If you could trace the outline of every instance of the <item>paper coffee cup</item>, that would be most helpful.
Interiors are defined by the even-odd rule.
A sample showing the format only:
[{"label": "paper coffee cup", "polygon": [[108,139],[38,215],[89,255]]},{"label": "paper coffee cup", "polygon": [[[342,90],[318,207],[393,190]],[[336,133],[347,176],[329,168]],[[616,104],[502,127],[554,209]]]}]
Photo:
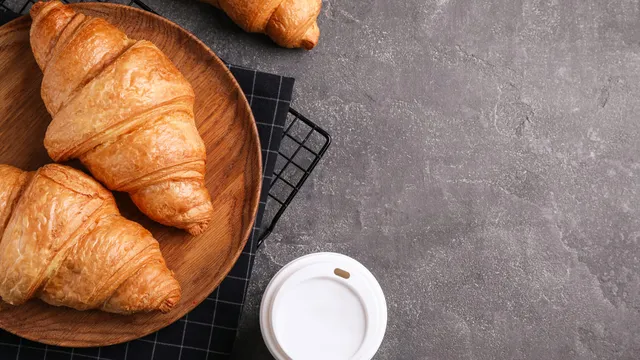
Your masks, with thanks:
[{"label": "paper coffee cup", "polygon": [[271,354],[278,360],[370,360],[377,351],[382,341],[386,329],[387,317],[387,309],[384,295],[380,286],[370,271],[357,261],[347,256],[334,253],[313,253],[299,258],[284,266],[275,276],[268,285],[262,300],[260,312],[260,323],[262,335]]}]

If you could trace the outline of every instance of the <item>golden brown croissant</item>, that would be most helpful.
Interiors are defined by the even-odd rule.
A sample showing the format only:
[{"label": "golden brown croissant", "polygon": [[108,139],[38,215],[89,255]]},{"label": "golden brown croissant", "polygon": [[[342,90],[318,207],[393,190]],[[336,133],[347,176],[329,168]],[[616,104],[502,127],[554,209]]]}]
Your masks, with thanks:
[{"label": "golden brown croissant", "polygon": [[90,177],[79,171],[66,166],[49,164],[34,172],[25,172],[9,165],[0,165],[0,297],[7,303],[18,305],[32,298],[39,298],[52,305],[72,307],[79,310],[96,309],[117,313],[128,313],[153,310],[168,311],[179,301],[181,294],[180,286],[166,265],[157,242],[148,231],[138,224],[120,216],[112,194]]},{"label": "golden brown croissant", "polygon": [[279,45],[288,48],[303,48],[309,50],[316,46],[320,33],[317,23],[317,18],[321,10],[322,0],[202,0],[221,9],[237,24],[246,31],[266,34]]},{"label": "golden brown croissant", "polygon": [[139,209],[152,219],[163,224],[183,228],[193,234],[202,233],[210,222],[213,211],[211,199],[204,182],[206,149],[194,122],[194,93],[192,87],[166,56],[152,42],[131,40],[121,31],[103,19],[86,16],[57,1],[35,3],[30,11],[33,21],[30,32],[31,46],[36,60],[43,72],[41,95],[47,108],[53,119],[47,130],[44,143],[49,155],[57,162],[78,157],[94,176],[111,190],[128,192]]}]

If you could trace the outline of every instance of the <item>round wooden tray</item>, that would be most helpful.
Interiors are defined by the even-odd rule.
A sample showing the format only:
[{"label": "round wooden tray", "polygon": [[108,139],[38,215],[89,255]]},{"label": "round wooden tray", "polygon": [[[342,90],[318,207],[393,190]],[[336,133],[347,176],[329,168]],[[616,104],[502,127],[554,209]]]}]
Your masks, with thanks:
[{"label": "round wooden tray", "polygon": [[[165,19],[153,14],[126,6],[103,3],[83,3],[73,5],[75,9],[88,15],[104,17],[133,38],[151,40],[169,57],[192,84],[196,94],[195,114],[197,125],[208,149],[206,183],[214,201],[215,219],[204,235],[193,237],[183,231],[154,223],[139,212],[125,194],[115,194],[123,216],[138,222],[151,231],[159,242],[169,268],[173,270],[182,287],[182,299],[171,312],[164,314],[158,312],[124,316],[95,311],[81,311],[50,306],[38,300],[32,300],[19,307],[4,305],[0,311],[0,328],[29,339],[53,345],[82,347],[111,345],[141,337],[158,330],[179,319],[205,299],[220,283],[237,260],[249,236],[258,207],[261,184],[261,155],[258,134],[250,108],[239,86],[226,67],[205,45],[191,34]],[[30,17],[24,16],[0,28],[0,161],[29,171],[51,162],[43,145],[44,134],[51,119],[40,97],[42,74],[33,57],[29,42]]]}]

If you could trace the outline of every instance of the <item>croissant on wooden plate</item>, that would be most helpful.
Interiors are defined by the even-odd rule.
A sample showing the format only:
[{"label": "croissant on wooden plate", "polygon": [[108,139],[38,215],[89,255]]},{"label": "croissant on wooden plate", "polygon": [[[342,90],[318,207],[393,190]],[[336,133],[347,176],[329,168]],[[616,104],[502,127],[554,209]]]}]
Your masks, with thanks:
[{"label": "croissant on wooden plate", "polygon": [[167,312],[180,300],[181,292],[179,284],[165,264],[158,243],[148,231],[138,224],[122,217],[110,192],[90,177],[79,171],[63,165],[49,164],[31,173],[6,165],[0,165],[0,297],[9,304],[18,305],[32,298],[38,298],[52,305],[72,307],[79,310],[96,309],[116,313],[126,313],[157,310]]},{"label": "croissant on wooden plate", "polygon": [[320,31],[316,21],[321,9],[322,0],[202,0],[221,9],[237,24],[243,29],[248,32],[264,33],[279,45],[288,48],[303,48],[309,50],[315,47],[319,39]]},{"label": "croissant on wooden plate", "polygon": [[121,31],[103,19],[83,15],[58,1],[34,3],[30,11],[31,17],[30,42],[36,60],[43,72],[41,94],[47,109],[53,118],[46,132],[44,144],[53,160],[59,162],[78,157],[94,176],[111,190],[127,192],[141,211],[154,220],[163,224],[182,228],[195,235],[204,232],[213,215],[212,201],[204,183],[206,149],[194,122],[194,92],[191,86],[169,59],[152,42],[131,40]]}]

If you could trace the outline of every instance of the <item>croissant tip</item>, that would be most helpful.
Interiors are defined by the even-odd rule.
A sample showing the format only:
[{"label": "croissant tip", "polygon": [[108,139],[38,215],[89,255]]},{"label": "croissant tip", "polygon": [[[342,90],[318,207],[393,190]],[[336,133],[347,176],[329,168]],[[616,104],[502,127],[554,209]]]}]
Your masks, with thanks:
[{"label": "croissant tip", "polygon": [[43,1],[39,1],[35,3],[34,3],[31,8],[30,7],[29,13],[32,19],[36,18],[38,15],[47,4],[47,3]]},{"label": "croissant tip", "polygon": [[171,292],[169,296],[167,296],[160,305],[159,309],[157,309],[163,313],[166,313],[173,309],[173,308],[179,301],[181,297],[181,295],[180,290],[176,290],[172,292]]},{"label": "croissant tip", "polygon": [[316,43],[314,43],[311,41],[304,39],[301,42],[301,47],[306,50],[311,50],[315,47]]},{"label": "croissant tip", "polygon": [[194,236],[196,236],[202,234],[207,228],[209,224],[208,220],[205,222],[193,223],[186,227],[185,230],[190,234]]},{"label": "croissant tip", "polygon": [[300,42],[300,46],[306,50],[310,50],[314,48],[317,44],[319,40],[320,32],[319,28],[316,23],[312,23],[314,24],[305,32]]}]

